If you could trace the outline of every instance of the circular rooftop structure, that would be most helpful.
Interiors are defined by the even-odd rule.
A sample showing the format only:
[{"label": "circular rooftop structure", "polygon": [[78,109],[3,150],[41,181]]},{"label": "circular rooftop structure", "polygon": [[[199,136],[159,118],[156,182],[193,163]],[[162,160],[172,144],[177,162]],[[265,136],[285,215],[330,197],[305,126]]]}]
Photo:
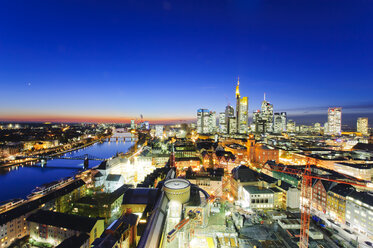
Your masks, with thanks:
[{"label": "circular rooftop structure", "polygon": [[167,180],[164,184],[163,189],[166,195],[170,201],[172,200],[177,201],[181,203],[185,203],[189,201],[190,195],[190,191],[191,185],[189,181],[184,179],[176,178],[178,179],[171,179]]}]

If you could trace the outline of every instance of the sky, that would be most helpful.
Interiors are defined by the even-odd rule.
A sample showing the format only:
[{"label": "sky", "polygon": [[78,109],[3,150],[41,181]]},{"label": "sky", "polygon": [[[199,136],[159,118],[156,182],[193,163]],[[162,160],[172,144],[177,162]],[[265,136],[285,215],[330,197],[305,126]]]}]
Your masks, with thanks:
[{"label": "sky", "polygon": [[265,91],[267,100],[274,104],[275,111],[286,111],[290,117],[315,121],[326,121],[327,107],[343,107],[343,121],[352,120],[347,116],[373,116],[373,1],[315,0],[310,1],[260,0],[210,0],[162,1],[153,0],[109,1],[82,0],[48,1],[13,1],[0,2],[0,121],[127,121],[131,119],[139,119],[141,114],[149,121],[181,121],[195,119],[197,108],[205,108],[221,113],[227,104],[235,105],[235,85],[239,75],[241,96],[249,96],[249,113],[259,108]]}]

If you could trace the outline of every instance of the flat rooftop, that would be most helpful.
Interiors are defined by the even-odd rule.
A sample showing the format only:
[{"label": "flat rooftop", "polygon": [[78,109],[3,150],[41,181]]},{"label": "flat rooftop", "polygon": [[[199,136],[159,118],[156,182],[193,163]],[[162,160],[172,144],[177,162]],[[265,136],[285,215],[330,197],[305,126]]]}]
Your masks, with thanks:
[{"label": "flat rooftop", "polygon": [[256,186],[244,186],[244,189],[251,194],[273,194],[273,191],[269,189],[265,188],[261,188]]}]

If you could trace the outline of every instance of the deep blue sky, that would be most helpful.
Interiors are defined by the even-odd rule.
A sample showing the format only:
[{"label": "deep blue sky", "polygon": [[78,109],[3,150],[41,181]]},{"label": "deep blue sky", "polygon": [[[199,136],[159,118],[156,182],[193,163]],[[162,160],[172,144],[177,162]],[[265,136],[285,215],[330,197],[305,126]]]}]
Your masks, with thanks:
[{"label": "deep blue sky", "polygon": [[193,118],[198,108],[202,107],[221,112],[227,103],[234,104],[234,91],[237,75],[241,82],[241,95],[248,96],[250,112],[258,108],[266,91],[268,101],[273,103],[276,111],[287,111],[291,115],[325,114],[326,121],[327,106],[342,106],[344,113],[350,112],[368,115],[373,113],[373,1],[314,0],[310,1],[264,1],[254,0],[232,1],[204,0],[170,1],[142,0],[122,1],[46,1],[14,1],[1,1],[0,8],[0,119],[58,116],[65,118],[94,116],[99,117],[132,118],[143,114],[145,118],[154,119],[174,118],[179,119]]}]

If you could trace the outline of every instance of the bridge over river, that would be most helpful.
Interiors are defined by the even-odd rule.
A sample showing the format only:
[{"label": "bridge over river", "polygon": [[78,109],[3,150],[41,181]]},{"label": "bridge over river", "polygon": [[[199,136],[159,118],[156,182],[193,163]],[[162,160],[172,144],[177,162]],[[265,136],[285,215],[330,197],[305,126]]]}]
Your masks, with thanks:
[{"label": "bridge over river", "polygon": [[14,198],[25,197],[37,186],[53,181],[59,180],[73,175],[84,167],[84,160],[87,155],[88,157],[89,163],[88,167],[91,168],[100,164],[103,159],[107,159],[112,157],[119,153],[126,153],[135,143],[130,141],[126,142],[99,142],[87,147],[77,150],[69,152],[58,157],[45,157],[47,164],[43,168],[40,163],[33,162],[33,165],[28,164],[17,166],[4,168],[0,168],[0,181],[4,189],[10,189],[0,191],[0,202],[3,201]]}]

